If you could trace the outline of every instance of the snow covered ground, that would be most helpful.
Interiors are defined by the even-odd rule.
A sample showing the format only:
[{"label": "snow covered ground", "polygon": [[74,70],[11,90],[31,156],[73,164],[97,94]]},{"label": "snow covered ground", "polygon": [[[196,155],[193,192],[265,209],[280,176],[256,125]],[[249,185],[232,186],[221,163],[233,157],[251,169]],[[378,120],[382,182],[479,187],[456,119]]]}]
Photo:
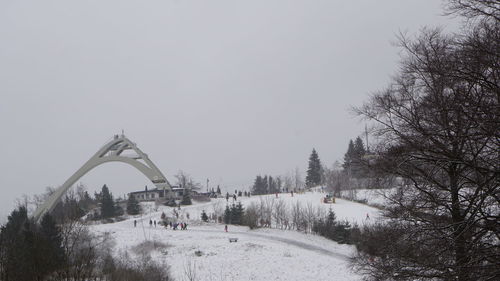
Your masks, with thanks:
[{"label": "snow covered ground", "polygon": [[[351,246],[340,244],[316,235],[273,229],[264,229],[250,230],[246,227],[230,226],[228,233],[224,232],[224,224],[204,223],[200,221],[201,211],[205,210],[209,214],[214,205],[226,204],[226,199],[215,199],[214,202],[196,204],[181,208],[181,220],[188,223],[188,230],[171,230],[160,226],[154,227],[149,226],[150,219],[159,221],[162,212],[170,215],[174,208],[150,204],[146,206],[146,214],[115,223],[90,226],[93,233],[109,235],[116,240],[115,255],[125,252],[140,259],[140,254],[134,253],[133,248],[143,242],[150,241],[166,244],[165,248],[154,250],[151,254],[154,260],[170,265],[172,274],[176,281],[187,280],[186,271],[195,272],[198,280],[361,280],[360,276],[348,269],[348,259],[355,249]],[[244,206],[260,200],[284,200],[288,204],[299,202],[304,205],[309,203],[327,209],[331,207],[339,219],[343,219],[360,224],[375,220],[378,215],[378,210],[361,204],[339,199],[336,204],[321,204],[322,193],[306,193],[296,194],[292,197],[288,194],[280,194],[278,199],[274,195],[239,198]],[[238,238],[238,242],[230,243],[228,238]],[[138,222],[136,228],[133,223],[135,218]],[[370,219],[365,218],[368,212]],[[188,212],[190,219],[186,219]]]}]

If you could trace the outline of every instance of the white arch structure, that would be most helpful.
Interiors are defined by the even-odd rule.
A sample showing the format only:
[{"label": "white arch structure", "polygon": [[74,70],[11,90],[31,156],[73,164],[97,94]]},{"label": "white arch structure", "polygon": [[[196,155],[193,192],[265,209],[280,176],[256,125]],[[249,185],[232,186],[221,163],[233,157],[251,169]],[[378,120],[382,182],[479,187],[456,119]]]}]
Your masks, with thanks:
[{"label": "white arch structure", "polygon": [[[104,163],[117,161],[125,163],[134,167],[144,174],[157,188],[165,190],[165,196],[173,189],[166,178],[150,159],[148,158],[147,154],[143,153],[137,146],[123,135],[115,135],[113,139],[106,144],[69,178],[40,206],[36,210],[34,214],[34,218],[37,222],[46,212],[51,212],[62,197],[72,185],[91,170],[96,167]],[[136,154],[130,155],[121,154],[125,151],[129,151],[132,150]]]}]

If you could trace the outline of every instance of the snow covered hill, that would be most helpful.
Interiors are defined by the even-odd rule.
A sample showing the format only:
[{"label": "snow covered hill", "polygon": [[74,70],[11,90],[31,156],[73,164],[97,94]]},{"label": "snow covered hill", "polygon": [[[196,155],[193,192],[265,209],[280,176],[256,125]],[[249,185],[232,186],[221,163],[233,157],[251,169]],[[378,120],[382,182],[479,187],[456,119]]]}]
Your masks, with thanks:
[{"label": "snow covered hill", "polygon": [[390,201],[389,197],[399,190],[396,188],[390,188],[388,189],[364,189],[342,190],[341,194],[343,198],[347,198],[353,200],[363,201],[367,204],[372,206],[379,207],[387,206]]},{"label": "snow covered hill", "polygon": [[[116,240],[115,255],[126,253],[141,259],[141,255],[137,250],[137,245],[146,242],[162,245],[151,252],[153,259],[159,262],[164,262],[169,265],[175,280],[189,280],[186,275],[195,274],[197,280],[346,280],[361,280],[360,276],[348,269],[348,259],[355,249],[351,246],[338,244],[319,236],[290,230],[264,229],[250,230],[246,227],[230,225],[227,234],[222,224],[200,222],[200,216],[202,209],[209,213],[214,205],[226,204],[226,199],[216,199],[212,202],[196,204],[181,208],[180,219],[188,223],[188,230],[173,230],[158,226],[149,226],[150,219],[159,221],[162,211],[169,215],[174,209],[169,207],[149,205],[145,214],[116,223],[90,226],[95,234],[109,235]],[[327,209],[331,207],[339,219],[343,219],[360,224],[375,220],[378,215],[378,210],[361,204],[338,199],[336,204],[321,204],[322,193],[306,193],[293,195],[287,194],[260,196],[255,196],[248,198],[239,198],[244,206],[260,200],[283,200],[288,203],[313,204]],[[230,243],[228,238],[238,238],[237,243]],[[134,227],[134,218],[139,223]],[[371,219],[365,218],[368,213]],[[188,212],[190,219],[186,219]]]}]

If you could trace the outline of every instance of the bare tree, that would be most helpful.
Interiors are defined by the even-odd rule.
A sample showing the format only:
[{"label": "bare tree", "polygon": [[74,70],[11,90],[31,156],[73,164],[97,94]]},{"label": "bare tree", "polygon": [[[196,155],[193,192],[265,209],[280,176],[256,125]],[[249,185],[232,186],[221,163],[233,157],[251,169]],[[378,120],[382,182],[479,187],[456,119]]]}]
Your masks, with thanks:
[{"label": "bare tree", "polygon": [[218,219],[222,215],[224,211],[224,207],[222,201],[217,198],[212,202],[211,206],[212,206],[213,213],[215,217],[216,223]]},{"label": "bare tree", "polygon": [[271,197],[265,196],[261,196],[260,199],[259,203],[259,207],[260,225],[264,227],[271,227],[272,220],[273,216],[274,205],[275,203],[273,198]]},{"label": "bare tree", "polygon": [[257,227],[259,222],[260,215],[259,214],[259,205],[254,202],[252,202],[247,206],[245,211],[243,220],[245,225],[246,225],[251,229],[253,229]]},{"label": "bare tree", "polygon": [[283,181],[283,189],[288,191],[292,191],[294,188],[294,179],[291,173],[288,173],[282,177]]},{"label": "bare tree", "polygon": [[496,21],[500,21],[500,3],[496,0],[448,0],[446,7],[448,11],[448,14],[458,14],[467,18],[482,17],[486,17],[495,19]]},{"label": "bare tree", "polygon": [[302,178],[299,168],[297,167],[294,171],[293,179],[294,183],[293,182],[293,187],[295,191],[299,191],[303,189],[305,184]]},{"label": "bare tree", "polygon": [[201,184],[197,182],[195,182],[193,178],[188,174],[181,170],[179,170],[177,174],[173,176],[176,178],[177,184],[178,185],[184,188],[191,189],[191,190],[195,189],[199,189],[201,188]]},{"label": "bare tree", "polygon": [[281,199],[276,201],[274,208],[273,214],[273,218],[275,222],[277,228],[281,228],[282,229],[286,226],[288,209],[287,206],[286,202]]},{"label": "bare tree", "polygon": [[[373,234],[366,237],[365,243],[373,247],[372,255],[360,254],[355,264],[375,279],[417,280],[492,280],[500,274],[500,224],[498,218],[500,171],[499,161],[500,139],[498,128],[500,121],[500,78],[499,55],[500,29],[498,23],[481,22],[466,36],[448,36],[437,30],[425,30],[414,40],[401,36],[401,45],[404,51],[399,74],[387,90],[374,94],[370,101],[355,111],[377,124],[375,133],[378,138],[378,164],[389,172],[407,179],[410,183],[391,196],[392,205],[386,210],[387,227],[366,231]],[[394,239],[375,239],[392,230],[398,235],[385,235]]]},{"label": "bare tree", "polygon": [[292,205],[291,210],[292,227],[297,230],[299,231],[301,230],[305,230],[306,228],[304,216],[304,211],[302,206],[298,200],[296,203]]}]

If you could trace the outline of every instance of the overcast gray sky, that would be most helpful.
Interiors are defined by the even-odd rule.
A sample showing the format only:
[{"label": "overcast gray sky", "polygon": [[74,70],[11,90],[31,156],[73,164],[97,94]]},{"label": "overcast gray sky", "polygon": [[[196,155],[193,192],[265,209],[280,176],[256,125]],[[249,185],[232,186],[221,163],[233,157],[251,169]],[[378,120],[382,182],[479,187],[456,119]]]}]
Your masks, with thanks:
[{"label": "overcast gray sky", "polygon": [[[211,183],[234,189],[250,186],[256,174],[284,174],[298,166],[304,172],[311,149],[316,148],[323,163],[329,165],[343,157],[349,140],[362,132],[364,125],[349,113],[349,106],[361,104],[370,92],[383,88],[397,69],[398,49],[391,44],[400,30],[414,33],[426,25],[456,29],[456,22],[442,15],[442,2],[437,0],[293,1],[254,0],[250,1],[219,0],[201,1],[182,0],[142,1],[135,0],[47,1],[0,0],[0,186],[2,190],[0,201],[0,217],[5,216],[14,206],[14,200],[24,194],[42,193],[46,186],[59,186],[108,140],[122,129],[149,156],[171,181],[178,170],[183,170],[202,183],[209,177]],[[106,182],[115,196],[151,185],[144,176],[133,168],[120,163],[109,163],[95,169],[81,180],[92,192]]]}]

